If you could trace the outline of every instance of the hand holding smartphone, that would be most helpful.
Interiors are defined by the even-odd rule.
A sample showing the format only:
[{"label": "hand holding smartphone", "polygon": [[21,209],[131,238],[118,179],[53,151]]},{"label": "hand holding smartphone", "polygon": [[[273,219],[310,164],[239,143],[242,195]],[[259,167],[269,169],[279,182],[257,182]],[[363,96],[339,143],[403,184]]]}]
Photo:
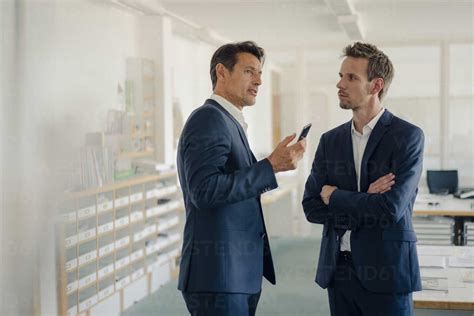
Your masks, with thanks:
[{"label": "hand holding smartphone", "polygon": [[277,173],[282,171],[293,170],[297,168],[297,164],[303,157],[304,153],[306,149],[306,142],[297,143],[299,142],[307,137],[307,136],[312,124],[310,123],[303,127],[296,144],[289,145],[295,138],[294,134],[286,137],[280,142],[271,154],[267,158],[270,163],[272,167],[274,172]]},{"label": "hand holding smartphone", "polygon": [[307,137],[307,136],[312,125],[310,122],[309,124],[308,124],[303,127],[301,132],[299,136],[297,142],[298,140],[298,142]]}]

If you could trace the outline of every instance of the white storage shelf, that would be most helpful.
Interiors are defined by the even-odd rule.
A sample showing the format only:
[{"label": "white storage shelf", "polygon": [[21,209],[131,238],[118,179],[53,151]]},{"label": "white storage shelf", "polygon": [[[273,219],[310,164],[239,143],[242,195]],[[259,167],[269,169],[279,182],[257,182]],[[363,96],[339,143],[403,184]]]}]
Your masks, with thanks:
[{"label": "white storage shelf", "polygon": [[[98,235],[103,235],[107,233],[113,232],[114,228],[117,229],[127,226],[131,223],[135,223],[144,220],[143,212],[135,212],[128,216],[122,217],[114,221],[103,224],[95,228],[91,228],[76,235],[70,236],[65,239],[65,248],[67,249],[92,240]],[[159,217],[177,211],[182,208],[182,204],[178,201],[173,201],[156,207],[150,208],[146,210],[146,218]],[[171,227],[176,226],[179,222],[179,217],[175,216],[170,222],[162,222],[160,228],[157,230],[165,230]]]},{"label": "white storage shelf", "polygon": [[[179,212],[184,209],[180,197],[175,194],[178,190],[176,183],[176,172],[164,176],[144,177],[142,181],[135,179],[131,183],[115,184],[108,190],[104,187],[96,191],[90,190],[86,193],[82,192],[69,198],[76,207],[68,207],[66,212],[60,216],[58,240],[60,247],[58,255],[61,271],[59,291],[61,315],[77,315],[89,313],[93,308],[117,293],[138,282],[142,284],[153,284],[152,274],[161,269],[168,274],[159,280],[168,280],[174,262],[179,257],[181,236],[176,230],[180,220]],[[155,287],[151,285],[147,290],[147,294]],[[90,205],[92,199],[97,201],[95,205]],[[148,278],[146,282],[141,282],[142,278]],[[170,182],[169,178],[174,178],[174,182]]]},{"label": "white storage shelf", "polygon": [[[142,248],[131,255],[119,259],[115,264],[111,264],[100,269],[96,272],[90,274],[77,281],[74,281],[67,285],[66,290],[68,295],[86,288],[91,285],[109,276],[115,272],[129,268],[130,264],[144,257],[144,252]],[[133,272],[129,275],[120,279],[116,283],[116,289],[121,289],[130,283],[130,282],[138,279],[146,273],[149,273],[163,264],[163,263],[171,261],[180,255],[180,248],[174,248],[164,253],[160,254],[155,262]],[[151,246],[147,247],[147,255],[158,253],[164,249],[180,241],[180,234],[176,233],[174,234],[162,239]],[[102,300],[113,293],[112,289],[113,285],[102,291],[98,297]],[[86,302],[81,306],[89,306],[86,308],[89,308],[95,304],[90,305]]]},{"label": "white storage shelf", "polygon": [[474,222],[467,222],[469,223],[465,223],[464,232],[465,236],[466,244],[470,246],[474,245]]},{"label": "white storage shelf", "polygon": [[435,217],[428,217],[426,218],[414,218],[413,223],[414,229],[418,240],[418,244],[423,245],[451,245],[454,234],[454,223],[452,219],[448,219]]}]

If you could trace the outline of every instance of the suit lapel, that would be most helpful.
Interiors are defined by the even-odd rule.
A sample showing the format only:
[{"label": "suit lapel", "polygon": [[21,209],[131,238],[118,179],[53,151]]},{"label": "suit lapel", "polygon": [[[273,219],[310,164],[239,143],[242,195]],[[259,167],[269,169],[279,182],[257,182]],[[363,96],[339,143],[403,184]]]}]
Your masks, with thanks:
[{"label": "suit lapel", "polygon": [[253,163],[256,163],[257,161],[257,160],[252,151],[250,150],[251,155]]},{"label": "suit lapel", "polygon": [[361,164],[360,187],[362,192],[366,192],[369,186],[368,167],[368,162],[374,151],[388,129],[390,125],[393,115],[387,110],[385,110],[370,135],[367,145],[364,152]]},{"label": "suit lapel", "polygon": [[344,130],[342,147],[343,149],[343,157],[347,157],[346,162],[348,170],[349,175],[348,173],[351,189],[353,191],[357,191],[357,178],[355,170],[355,166],[353,154],[353,148],[351,130],[352,121],[350,121],[344,125]]},{"label": "suit lapel", "polygon": [[235,118],[232,117],[234,121],[238,126],[238,130],[241,138],[245,146],[250,160],[250,164],[253,164],[256,159],[255,158],[251,150],[249,145],[248,140],[244,131],[242,127]]},{"label": "suit lapel", "polygon": [[215,100],[209,99],[205,102],[207,103],[211,103],[228,116],[236,125],[241,139],[244,144],[245,148],[246,148],[248,161],[250,165],[252,165],[255,158],[252,153],[249,146],[247,139],[247,138],[243,129],[239,122],[226,110],[217,102]]}]

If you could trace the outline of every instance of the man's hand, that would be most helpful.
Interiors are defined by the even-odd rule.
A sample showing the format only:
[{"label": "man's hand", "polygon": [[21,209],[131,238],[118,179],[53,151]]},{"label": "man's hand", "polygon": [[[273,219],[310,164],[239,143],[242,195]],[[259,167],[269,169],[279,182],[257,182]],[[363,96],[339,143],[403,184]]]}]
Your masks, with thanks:
[{"label": "man's hand", "polygon": [[296,169],[298,161],[302,159],[304,153],[306,148],[306,140],[304,139],[298,142],[293,145],[289,146],[288,145],[296,136],[296,134],[292,134],[279,143],[272,153],[267,157],[270,162],[275,173],[283,171],[291,170]]},{"label": "man's hand", "polygon": [[[370,184],[369,188],[367,192],[369,193],[380,194],[384,193],[390,190],[394,183],[395,175],[390,173],[381,177],[374,182]],[[328,185],[324,185],[320,193],[320,196],[323,202],[327,205],[329,204],[329,201],[332,194],[338,187]]]},{"label": "man's hand", "polygon": [[338,189],[336,186],[324,185],[320,193],[320,196],[323,202],[327,205],[329,204],[329,201],[331,196],[334,191]]},{"label": "man's hand", "polygon": [[372,183],[371,183],[367,192],[368,193],[378,194],[382,194],[386,192],[391,190],[391,188],[394,184],[395,175],[391,173],[388,174],[383,176],[378,179]]}]

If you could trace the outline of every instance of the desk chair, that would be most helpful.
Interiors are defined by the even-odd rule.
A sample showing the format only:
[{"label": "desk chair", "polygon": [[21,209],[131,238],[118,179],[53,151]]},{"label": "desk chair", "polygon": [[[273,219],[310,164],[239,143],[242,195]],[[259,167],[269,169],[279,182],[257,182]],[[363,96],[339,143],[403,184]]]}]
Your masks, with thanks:
[{"label": "desk chair", "polygon": [[427,182],[429,190],[429,193],[434,194],[452,194],[458,191],[458,170],[427,170]]}]

